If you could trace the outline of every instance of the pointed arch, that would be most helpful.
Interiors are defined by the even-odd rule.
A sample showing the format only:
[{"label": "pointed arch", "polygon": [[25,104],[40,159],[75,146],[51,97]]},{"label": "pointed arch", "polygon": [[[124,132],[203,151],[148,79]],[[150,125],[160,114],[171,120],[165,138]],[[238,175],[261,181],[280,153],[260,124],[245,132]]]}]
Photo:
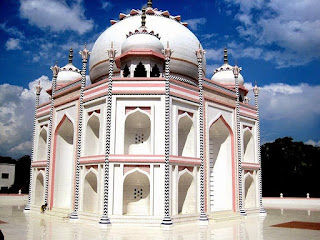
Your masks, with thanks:
[{"label": "pointed arch", "polygon": [[37,152],[37,158],[35,158],[39,161],[40,160],[45,160],[47,157],[47,137],[48,139],[47,128],[45,127],[41,127],[40,130],[38,137]]},{"label": "pointed arch", "polygon": [[37,205],[43,205],[44,203],[44,174],[42,170],[37,174],[36,178],[35,189],[35,195],[34,204]]},{"label": "pointed arch", "polygon": [[193,174],[187,169],[185,169],[179,173],[178,182],[178,214],[188,214],[195,213],[196,209],[196,198],[195,194],[196,194],[195,190],[194,179]]},{"label": "pointed arch", "polygon": [[134,77],[147,77],[147,72],[145,66],[141,63],[143,62],[139,62],[139,63],[136,67],[134,71]]},{"label": "pointed arch", "polygon": [[100,114],[93,112],[89,118],[88,119],[86,126],[85,144],[84,147],[85,151],[85,155],[88,156],[98,155],[100,152]]},{"label": "pointed arch", "polygon": [[98,178],[97,171],[92,168],[90,168],[90,170],[86,173],[83,184],[83,199],[82,206],[83,211],[88,212],[98,212],[98,205],[99,207],[98,200]]},{"label": "pointed arch", "polygon": [[179,116],[178,117],[178,155],[181,156],[191,157],[195,157],[196,150],[195,143],[195,136],[193,120],[188,113],[185,112]]},{"label": "pointed arch", "polygon": [[136,168],[124,174],[123,183],[123,215],[150,215],[150,182],[148,174],[138,168]]},{"label": "pointed arch", "polygon": [[128,114],[125,121],[124,142],[124,154],[151,154],[151,123],[150,116],[144,111],[138,108]]},{"label": "pointed arch", "polygon": [[248,127],[246,127],[243,132],[243,161],[246,162],[254,162],[255,156],[254,144],[254,140],[252,132]]},{"label": "pointed arch", "polygon": [[152,71],[150,73],[150,77],[160,77],[160,71],[156,63],[152,68]]},{"label": "pointed arch", "polygon": [[256,207],[256,186],[253,174],[252,175],[249,171],[244,177],[245,181],[244,180],[245,186],[244,196],[245,202],[245,208],[247,209]]},{"label": "pointed arch", "polygon": [[50,208],[55,207],[60,208],[71,209],[72,204],[73,188],[74,164],[74,125],[72,119],[66,113],[62,118],[55,130],[54,139],[53,161],[52,168],[51,195],[51,199]]},{"label": "pointed arch", "polygon": [[217,117],[212,121],[210,122],[209,135],[209,157],[210,187],[210,206],[211,212],[214,211],[235,210],[236,206],[235,197],[235,174],[234,151],[234,138],[232,129],[226,121],[220,112]]}]

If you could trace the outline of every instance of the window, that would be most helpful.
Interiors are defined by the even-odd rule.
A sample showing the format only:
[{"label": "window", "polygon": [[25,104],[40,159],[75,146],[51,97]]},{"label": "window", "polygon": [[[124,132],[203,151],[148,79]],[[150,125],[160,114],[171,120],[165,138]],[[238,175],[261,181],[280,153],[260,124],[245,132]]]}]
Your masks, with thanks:
[{"label": "window", "polygon": [[130,71],[128,65],[126,64],[123,71],[123,76],[126,77],[130,77]]},{"label": "window", "polygon": [[147,73],[145,67],[142,63],[141,61],[137,66],[134,72],[134,77],[147,77]]},{"label": "window", "polygon": [[160,77],[160,73],[159,69],[156,64],[155,65],[152,69],[151,74],[150,72],[150,77]]},{"label": "window", "polygon": [[8,179],[9,177],[9,173],[2,173],[2,179]]}]

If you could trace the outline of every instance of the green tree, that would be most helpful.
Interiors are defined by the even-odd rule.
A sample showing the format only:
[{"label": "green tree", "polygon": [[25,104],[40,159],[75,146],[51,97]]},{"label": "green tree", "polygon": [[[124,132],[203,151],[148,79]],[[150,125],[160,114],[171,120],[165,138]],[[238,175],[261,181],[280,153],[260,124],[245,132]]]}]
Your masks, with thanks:
[{"label": "green tree", "polygon": [[320,197],[320,189],[317,184],[318,182],[318,175],[320,171],[320,148],[311,145],[307,145],[302,142],[294,142],[291,137],[278,138],[272,143],[267,143],[262,146],[261,151],[263,178],[263,196],[278,196],[282,192],[284,196],[299,197],[306,197],[306,193],[310,193],[311,197]]}]

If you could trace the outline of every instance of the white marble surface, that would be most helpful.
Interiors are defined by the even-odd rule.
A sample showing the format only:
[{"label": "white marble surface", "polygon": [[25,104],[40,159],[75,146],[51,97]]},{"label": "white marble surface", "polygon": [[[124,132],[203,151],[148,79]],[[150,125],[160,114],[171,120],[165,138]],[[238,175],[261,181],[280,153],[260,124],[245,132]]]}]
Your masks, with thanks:
[{"label": "white marble surface", "polygon": [[320,231],[271,227],[271,225],[292,221],[320,222],[320,212],[309,212],[305,210],[289,210],[273,209],[267,210],[268,216],[264,218],[257,216],[250,216],[246,218],[240,218],[235,220],[212,222],[207,226],[200,226],[196,223],[180,225],[176,225],[167,230],[160,227],[142,227],[123,225],[113,225],[107,228],[102,228],[98,223],[89,221],[80,220],[75,223],[70,223],[68,219],[62,219],[35,212],[25,214],[23,211],[24,206],[1,205],[0,208],[0,220],[7,223],[0,224],[0,228],[4,235],[6,240],[29,239],[61,239],[65,240],[72,239],[97,239],[120,240],[137,239],[141,240],[146,239],[165,239],[184,240],[221,239],[225,240],[238,239],[252,240],[261,239],[267,240],[279,239],[283,240],[288,239],[292,240],[299,239],[320,239]]}]

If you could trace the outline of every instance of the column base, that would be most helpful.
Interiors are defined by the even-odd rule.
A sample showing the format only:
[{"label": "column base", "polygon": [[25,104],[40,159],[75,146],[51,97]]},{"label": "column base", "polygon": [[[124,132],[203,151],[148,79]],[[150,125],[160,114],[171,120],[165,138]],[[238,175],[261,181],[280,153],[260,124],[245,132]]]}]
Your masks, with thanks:
[{"label": "column base", "polygon": [[200,214],[199,223],[201,225],[208,225],[209,220],[206,214],[202,213]]},{"label": "column base", "polygon": [[72,212],[69,217],[70,222],[71,221],[75,221],[79,219],[78,214],[78,212]]},{"label": "column base", "polygon": [[162,221],[161,225],[165,226],[169,226],[173,224],[173,223],[170,217],[168,216],[164,217],[164,219]]},{"label": "column base", "polygon": [[111,224],[110,219],[107,217],[109,216],[103,215],[100,220],[99,223],[100,224],[106,225]]},{"label": "column base", "polygon": [[263,207],[261,207],[259,212],[260,214],[260,216],[267,216],[267,213]]},{"label": "column base", "polygon": [[247,214],[245,210],[244,209],[240,209],[240,211],[239,211],[241,216],[247,216]]},{"label": "column base", "polygon": [[24,209],[25,214],[26,213],[30,212],[31,209],[29,204],[27,204]]}]

